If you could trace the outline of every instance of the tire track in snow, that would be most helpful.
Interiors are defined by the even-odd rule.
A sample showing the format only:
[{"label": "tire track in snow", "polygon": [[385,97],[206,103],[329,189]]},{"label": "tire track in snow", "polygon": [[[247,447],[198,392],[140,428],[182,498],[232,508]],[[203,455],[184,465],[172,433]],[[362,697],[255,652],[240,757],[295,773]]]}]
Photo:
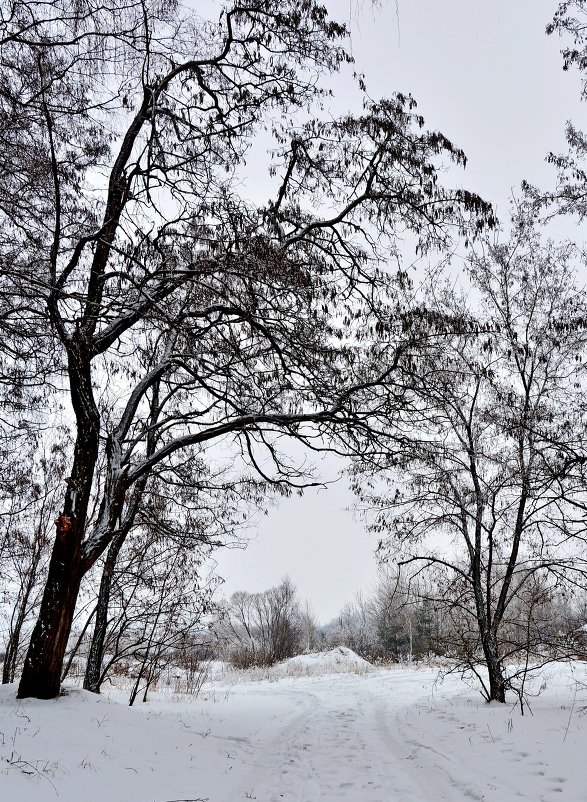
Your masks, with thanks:
[{"label": "tire track in snow", "polygon": [[484,792],[479,788],[476,780],[460,766],[456,764],[454,758],[427,742],[425,734],[413,730],[413,716],[408,726],[402,719],[401,711],[393,710],[386,713],[379,709],[376,716],[377,726],[382,738],[388,745],[390,750],[401,760],[406,761],[406,770],[418,785],[421,800],[434,800],[434,802],[460,802],[471,800],[475,802],[482,802],[485,798]]},{"label": "tire track in snow", "polygon": [[255,799],[259,802],[397,802],[428,802],[431,798],[413,778],[413,765],[407,762],[407,755],[382,724],[394,705],[385,699],[391,688],[384,685],[374,691],[373,683],[365,683],[360,676],[338,677],[296,683],[296,692],[308,692],[311,701],[293,722],[286,726],[271,744],[259,745],[259,752],[245,777],[234,787],[230,798],[221,802],[236,802],[242,799]]}]

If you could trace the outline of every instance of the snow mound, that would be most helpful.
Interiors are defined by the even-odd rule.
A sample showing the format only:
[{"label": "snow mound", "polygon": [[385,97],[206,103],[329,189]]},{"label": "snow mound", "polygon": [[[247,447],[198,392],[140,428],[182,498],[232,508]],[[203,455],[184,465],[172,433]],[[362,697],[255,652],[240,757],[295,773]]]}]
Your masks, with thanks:
[{"label": "snow mound", "polygon": [[331,671],[359,673],[370,671],[372,667],[370,663],[358,655],[348,647],[340,646],[324,652],[315,652],[293,657],[285,661],[282,665],[288,672],[295,673],[306,673],[311,674]]}]

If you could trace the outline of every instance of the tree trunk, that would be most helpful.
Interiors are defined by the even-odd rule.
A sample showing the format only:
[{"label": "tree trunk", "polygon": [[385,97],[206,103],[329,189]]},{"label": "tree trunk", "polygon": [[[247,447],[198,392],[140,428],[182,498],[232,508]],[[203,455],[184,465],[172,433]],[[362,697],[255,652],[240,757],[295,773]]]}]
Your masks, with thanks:
[{"label": "tree trunk", "polygon": [[485,659],[488,671],[489,685],[489,696],[488,701],[497,701],[501,703],[505,703],[506,682],[503,673],[501,662],[499,658],[496,640],[492,635],[487,635],[483,643],[483,647]]},{"label": "tree trunk", "polygon": [[90,647],[83,686],[86,690],[96,693],[100,693],[103,653],[108,621],[108,613],[112,579],[118,556],[126,536],[126,532],[120,532],[111,543],[107,555],[102,574],[96,610],[95,624]]},{"label": "tree trunk", "polygon": [[140,690],[140,685],[143,675],[145,671],[148,659],[148,649],[144,657],[143,657],[140,669],[129,698],[129,706],[133,706],[137,696]]},{"label": "tree trunk", "polygon": [[91,358],[83,351],[84,345],[82,340],[71,345],[68,355],[68,369],[72,403],[76,417],[77,433],[71,475],[68,480],[63,510],[56,522],[56,535],[38,620],[32,634],[18,690],[18,698],[34,697],[44,699],[53,698],[59,695],[64,658],[73,620],[82,577],[89,566],[83,566],[81,546],[85,531],[88,506],[99,449],[100,417],[94,400],[91,373]]},{"label": "tree trunk", "polygon": [[38,620],[33,631],[18,691],[18,698],[34,697],[44,699],[54,698],[59,695],[64,657],[72,624],[82,576],[81,563],[81,536],[71,528],[67,529],[62,519],[70,520],[62,515],[58,521],[57,534],[49,567],[47,582],[42,601]]},{"label": "tree trunk", "polygon": [[2,679],[2,684],[5,684],[14,682],[17,658],[22,628],[26,615],[26,606],[28,602],[28,596],[20,600],[18,614],[9,636],[4,659]]}]

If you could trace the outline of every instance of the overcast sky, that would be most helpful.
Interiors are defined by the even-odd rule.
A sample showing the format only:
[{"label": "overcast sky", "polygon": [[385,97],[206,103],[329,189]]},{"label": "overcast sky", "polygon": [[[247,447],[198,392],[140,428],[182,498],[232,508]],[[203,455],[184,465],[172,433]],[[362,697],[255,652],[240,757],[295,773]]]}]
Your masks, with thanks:
[{"label": "overcast sky", "polygon": [[[351,24],[355,69],[365,74],[368,92],[375,99],[398,91],[413,94],[429,128],[438,129],[465,150],[469,161],[461,183],[493,203],[502,219],[507,218],[509,199],[524,178],[541,186],[552,185],[554,172],[543,160],[548,152],[564,150],[564,123],[570,118],[583,129],[586,107],[579,102],[579,75],[562,72],[559,37],[547,37],[544,31],[558,4],[552,0],[407,0],[383,0],[378,9],[367,0],[331,0],[327,3],[332,15]],[[324,491],[307,491],[302,498],[293,498],[279,504],[258,526],[246,550],[217,551],[218,573],[225,578],[224,595],[229,595],[236,590],[259,591],[277,583],[287,573],[323,623],[332,619],[359,589],[368,592],[377,574],[374,553],[376,541],[347,509],[353,502],[344,479]],[[347,111],[356,99],[344,78],[336,80],[336,106]],[[324,477],[334,479],[341,465],[332,458],[323,465]]]}]

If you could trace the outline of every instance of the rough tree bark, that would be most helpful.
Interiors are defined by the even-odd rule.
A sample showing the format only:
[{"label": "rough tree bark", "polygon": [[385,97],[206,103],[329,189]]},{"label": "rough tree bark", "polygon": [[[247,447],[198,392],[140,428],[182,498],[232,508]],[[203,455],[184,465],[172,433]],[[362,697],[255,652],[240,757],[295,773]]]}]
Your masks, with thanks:
[{"label": "rough tree bark", "polygon": [[56,535],[38,619],[33,631],[18,690],[18,697],[53,698],[59,694],[64,659],[82,578],[85,572],[82,560],[82,543],[85,534],[86,520],[95,467],[98,458],[99,416],[94,400],[89,357],[79,349],[70,353],[69,370],[71,395],[77,421],[78,436],[74,453],[72,474],[68,482],[63,511],[56,521]]}]

